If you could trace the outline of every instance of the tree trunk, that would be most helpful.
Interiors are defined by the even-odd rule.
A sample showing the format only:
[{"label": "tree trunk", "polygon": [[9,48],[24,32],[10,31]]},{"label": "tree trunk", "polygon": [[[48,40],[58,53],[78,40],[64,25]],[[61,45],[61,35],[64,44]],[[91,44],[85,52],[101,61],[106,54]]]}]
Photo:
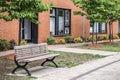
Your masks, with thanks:
[{"label": "tree trunk", "polygon": [[97,23],[96,25],[96,45],[97,43]]},{"label": "tree trunk", "polygon": [[109,39],[111,43],[112,41],[112,22],[109,22]]},{"label": "tree trunk", "polygon": [[92,44],[94,44],[94,22],[91,21],[92,33]]},{"label": "tree trunk", "polygon": [[112,24],[112,43],[114,39],[113,36],[113,22]]}]

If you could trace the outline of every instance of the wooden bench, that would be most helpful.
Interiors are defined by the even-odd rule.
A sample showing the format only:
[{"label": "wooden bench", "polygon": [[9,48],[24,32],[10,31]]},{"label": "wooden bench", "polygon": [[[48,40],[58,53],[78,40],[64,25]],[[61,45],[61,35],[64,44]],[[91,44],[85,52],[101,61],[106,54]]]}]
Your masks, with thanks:
[{"label": "wooden bench", "polygon": [[[48,50],[47,45],[46,43],[43,43],[39,44],[30,45],[20,46],[15,46],[14,50],[15,48],[15,54],[14,61],[17,67],[14,69],[13,68],[12,74],[14,74],[17,69],[20,68],[24,69],[30,77],[31,75],[31,74],[27,68],[25,67],[29,64],[27,63],[38,60],[43,60],[44,59],[46,60],[42,62],[41,66],[42,66],[47,62],[51,62],[57,67],[58,67],[56,63],[53,61],[59,54],[48,54]],[[26,63],[24,65],[20,65],[20,63]]]}]

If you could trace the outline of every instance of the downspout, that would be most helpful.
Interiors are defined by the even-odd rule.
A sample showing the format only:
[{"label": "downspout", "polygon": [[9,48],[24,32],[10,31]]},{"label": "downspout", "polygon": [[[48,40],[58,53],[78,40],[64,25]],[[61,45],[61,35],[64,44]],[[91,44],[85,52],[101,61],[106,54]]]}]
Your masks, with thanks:
[{"label": "downspout", "polygon": [[18,33],[19,38],[18,45],[20,45],[21,39],[21,18],[19,21],[19,35]]},{"label": "downspout", "polygon": [[84,16],[82,16],[82,33],[83,41],[85,41],[85,32],[84,34],[85,30],[85,26],[84,21]]}]

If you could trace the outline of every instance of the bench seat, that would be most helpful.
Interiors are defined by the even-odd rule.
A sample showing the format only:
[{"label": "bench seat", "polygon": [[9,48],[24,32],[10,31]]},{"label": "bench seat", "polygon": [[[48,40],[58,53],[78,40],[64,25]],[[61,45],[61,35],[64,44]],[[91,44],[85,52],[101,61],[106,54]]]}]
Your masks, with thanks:
[{"label": "bench seat", "polygon": [[[39,44],[30,45],[20,46],[15,46],[14,50],[15,48],[15,54],[14,61],[17,67],[14,69],[13,68],[12,74],[14,74],[17,69],[20,68],[24,69],[28,74],[30,77],[31,75],[31,74],[27,68],[26,67],[28,64],[29,63],[33,61],[40,60],[42,60],[47,59],[43,62],[42,62],[41,66],[42,66],[47,62],[51,62],[57,67],[58,67],[56,63],[53,61],[59,54],[48,54],[48,48],[47,43],[43,43]],[[26,64],[23,65],[19,64],[22,62]]]},{"label": "bench seat", "polygon": [[40,60],[48,58],[56,57],[60,54],[47,54],[45,55],[34,57],[23,59],[19,59],[18,62],[29,62],[33,61]]}]

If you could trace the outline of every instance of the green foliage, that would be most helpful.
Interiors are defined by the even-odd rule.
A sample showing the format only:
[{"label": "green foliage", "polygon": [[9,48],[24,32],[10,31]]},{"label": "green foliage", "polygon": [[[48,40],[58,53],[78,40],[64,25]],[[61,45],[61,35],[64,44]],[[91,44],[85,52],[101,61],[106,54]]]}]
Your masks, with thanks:
[{"label": "green foliage", "polygon": [[65,42],[66,44],[65,39],[60,39],[59,42],[61,44],[65,44]]},{"label": "green foliage", "polygon": [[66,43],[73,43],[74,41],[74,40],[71,36],[67,36],[64,38]]},{"label": "green foliage", "polygon": [[86,41],[86,38],[82,36],[79,37],[84,41]]},{"label": "green foliage", "polygon": [[[87,19],[91,21],[91,23],[97,22],[100,23],[104,23],[102,22],[107,23],[109,23],[109,34],[112,35],[113,35],[112,32],[112,25],[114,21],[120,20],[120,0],[72,0],[75,5],[76,6],[82,9],[82,10],[74,12],[77,16],[78,15],[85,16]],[[93,25],[94,24],[90,24],[91,28]],[[110,40],[111,42],[111,38],[109,38]]]},{"label": "green foliage", "polygon": [[[45,3],[43,4],[42,0],[1,0],[0,3],[0,8],[1,6],[0,11],[0,19],[3,19],[7,21],[10,21],[14,19],[19,19],[26,18],[35,23],[37,24],[40,23],[36,20],[37,16],[36,13],[37,15],[40,11],[41,12],[50,10],[52,5],[54,4],[50,3]],[[4,14],[4,12],[6,12],[9,14]]]},{"label": "green foliage", "polygon": [[8,42],[6,42],[8,41],[4,39],[0,39],[0,50],[8,50],[9,48],[10,47]]},{"label": "green foliage", "polygon": [[98,36],[97,39],[98,41],[103,40],[103,36]]},{"label": "green foliage", "polygon": [[55,38],[54,37],[50,37],[48,38],[47,39],[47,43],[50,44],[55,44]]},{"label": "green foliage", "polygon": [[78,37],[79,38],[75,38],[74,41],[75,43],[79,43],[83,41],[82,38]]},{"label": "green foliage", "polygon": [[9,41],[10,47],[10,49],[13,49],[15,45],[16,47],[17,43],[14,41],[16,40],[14,40],[13,39]]},{"label": "green foliage", "polygon": [[[92,37],[91,35],[88,39],[88,41],[92,41]],[[93,40],[96,41],[96,37],[93,37]]]},{"label": "green foliage", "polygon": [[119,36],[120,39],[120,33],[116,34]]},{"label": "green foliage", "polygon": [[101,36],[103,37],[103,40],[108,40],[110,38],[108,37],[110,36],[106,35]]},{"label": "green foliage", "polygon": [[119,36],[117,35],[113,35],[113,39],[119,39]]},{"label": "green foliage", "polygon": [[27,41],[23,39],[22,41],[21,39],[20,45],[26,45],[27,43]]}]

